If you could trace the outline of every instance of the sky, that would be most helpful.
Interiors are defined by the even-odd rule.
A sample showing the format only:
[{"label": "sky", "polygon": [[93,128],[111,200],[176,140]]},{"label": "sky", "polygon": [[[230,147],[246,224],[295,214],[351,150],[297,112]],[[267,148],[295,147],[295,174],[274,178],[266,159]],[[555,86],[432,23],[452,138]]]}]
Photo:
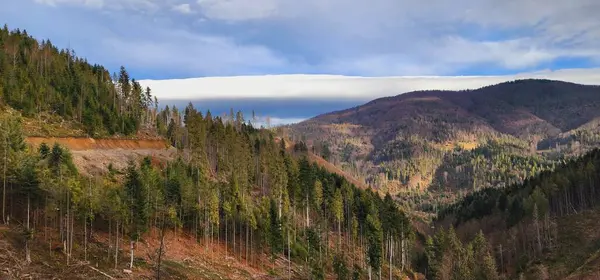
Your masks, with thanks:
[{"label": "sky", "polygon": [[[509,76],[526,73],[544,73],[564,69],[590,69],[600,67],[600,0],[550,0],[317,0],[11,0],[0,0],[0,18],[11,28],[19,28],[40,39],[49,38],[56,46],[73,48],[78,55],[115,71],[123,64],[134,78],[141,80],[161,80],[206,77],[252,76],[290,74],[366,77],[411,76]],[[365,99],[361,92],[350,89],[335,96],[346,100]],[[397,87],[379,95],[396,95],[405,87]],[[179,92],[158,92],[165,100]],[[244,89],[257,92],[261,87],[252,83]],[[219,94],[230,89],[210,88]],[[427,80],[428,84],[438,85],[435,80]],[[316,76],[302,82],[315,82]],[[318,90],[311,95],[321,95]],[[342,88],[350,88],[346,82]]]}]

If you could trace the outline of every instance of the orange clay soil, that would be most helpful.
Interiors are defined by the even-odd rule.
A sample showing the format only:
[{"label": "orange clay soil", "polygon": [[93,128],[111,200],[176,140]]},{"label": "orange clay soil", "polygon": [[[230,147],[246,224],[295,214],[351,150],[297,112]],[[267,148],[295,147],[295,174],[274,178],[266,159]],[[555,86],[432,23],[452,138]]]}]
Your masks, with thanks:
[{"label": "orange clay soil", "polygon": [[101,139],[69,137],[59,138],[31,137],[27,137],[25,142],[37,147],[42,143],[46,143],[50,146],[57,142],[73,151],[111,149],[124,149],[128,150],[145,149],[164,149],[168,147],[168,144],[163,140],[145,140],[123,139]]},{"label": "orange clay soil", "polygon": [[163,163],[177,157],[177,150],[169,145],[165,140],[159,139],[119,139],[111,138],[97,139],[81,137],[54,137],[50,138],[42,137],[27,137],[25,141],[35,149],[42,143],[52,146],[55,142],[66,147],[70,150],[73,157],[73,161],[81,174],[86,175],[101,175],[107,172],[110,165],[119,170],[125,168],[131,160],[135,161],[147,156],[151,157],[154,164]]}]

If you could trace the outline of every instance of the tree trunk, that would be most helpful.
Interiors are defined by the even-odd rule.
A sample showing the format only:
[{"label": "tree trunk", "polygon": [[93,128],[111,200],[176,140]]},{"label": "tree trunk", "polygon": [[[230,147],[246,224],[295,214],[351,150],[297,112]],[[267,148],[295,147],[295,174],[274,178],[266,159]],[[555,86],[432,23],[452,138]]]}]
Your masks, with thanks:
[{"label": "tree trunk", "polygon": [[119,242],[119,222],[117,219],[116,224],[116,229],[115,246],[115,252],[114,265],[115,269],[117,269],[118,261]]},{"label": "tree trunk", "polygon": [[306,198],[306,228],[310,227],[309,209],[309,200],[308,193],[307,191]]},{"label": "tree trunk", "polygon": [[235,247],[236,249],[236,232],[235,215],[232,220],[233,232],[233,236],[232,234],[233,240],[232,248],[233,252],[233,256],[235,257],[236,252]]},{"label": "tree trunk", "polygon": [[112,251],[111,235],[112,233],[112,219],[109,219],[109,223],[108,240],[107,260],[109,263],[110,259],[110,254]]},{"label": "tree trunk", "polygon": [[88,262],[87,261],[87,237],[88,239],[87,232],[87,219],[88,218],[84,219],[84,261]]},{"label": "tree trunk", "polygon": [[29,246],[30,234],[31,236],[30,229],[30,197],[28,193],[27,204],[27,233],[25,245],[26,253],[26,260],[27,264],[30,264],[31,263],[31,259]]},{"label": "tree trunk", "polygon": [[289,230],[287,235],[288,255],[288,279],[291,279],[291,266],[290,245],[290,239]]},{"label": "tree trunk", "polygon": [[249,239],[248,241],[249,233],[249,224],[250,223],[246,224],[246,234],[245,251],[245,262],[247,266],[248,264],[248,249]]},{"label": "tree trunk", "polygon": [[225,217],[225,248],[226,258],[228,255],[227,247],[228,239],[228,227],[227,220]]},{"label": "tree trunk", "polygon": [[[47,211],[44,211],[44,241],[47,242],[47,235],[48,219],[48,215]],[[48,204],[47,199],[48,198],[46,195],[45,200],[45,204]]]},{"label": "tree trunk", "polygon": [[134,251],[134,241],[132,240],[130,240],[130,266],[129,264],[130,269],[133,269]]},{"label": "tree trunk", "polygon": [[8,224],[8,223],[5,211],[6,207],[6,175],[7,163],[8,143],[8,139],[5,138],[6,145],[5,146],[4,164],[3,169],[3,198],[2,213],[2,217],[4,224]]},{"label": "tree trunk", "polygon": [[69,248],[70,242],[70,236],[69,232],[70,226],[70,205],[69,200],[70,202],[69,196],[69,192],[68,190],[66,191],[67,195],[67,210],[65,223],[66,229],[66,236],[64,244],[65,244],[64,249],[65,247],[67,258],[67,266],[69,265],[70,261],[70,252]]},{"label": "tree trunk", "polygon": [[338,249],[341,250],[342,250],[341,241],[341,219],[338,219]]},{"label": "tree trunk", "polygon": [[405,244],[404,236],[404,232],[402,232],[401,237],[401,270],[404,270],[406,261]]},{"label": "tree trunk", "polygon": [[70,233],[69,250],[69,259],[72,255],[72,252],[74,236],[74,215],[71,211],[70,218],[71,218]]},{"label": "tree trunk", "polygon": [[165,223],[164,218],[163,216],[163,221],[161,227],[161,231],[160,244],[158,257],[157,266],[157,280],[160,280],[160,268],[161,264],[162,254],[164,243],[164,239]]},{"label": "tree trunk", "polygon": [[391,234],[389,237],[389,279],[392,280],[392,276],[393,258],[393,239]]}]

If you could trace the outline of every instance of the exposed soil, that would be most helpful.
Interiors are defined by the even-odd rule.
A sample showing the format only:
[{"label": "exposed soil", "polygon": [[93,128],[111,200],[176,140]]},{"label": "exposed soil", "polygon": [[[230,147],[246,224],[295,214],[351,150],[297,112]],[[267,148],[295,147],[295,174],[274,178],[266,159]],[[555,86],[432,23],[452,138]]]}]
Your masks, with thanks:
[{"label": "exposed soil", "polygon": [[144,157],[149,156],[155,161],[164,162],[176,157],[177,153],[176,149],[168,145],[166,141],[159,139],[97,139],[81,137],[54,137],[50,138],[42,137],[27,137],[25,141],[36,149],[40,144],[45,143],[51,146],[56,143],[68,148],[72,154],[74,163],[82,174],[87,175],[93,175],[102,174],[108,171],[108,167],[111,163],[115,169],[121,169],[125,168],[130,160],[136,160]]},{"label": "exposed soil", "polygon": [[50,145],[57,143],[66,147],[72,151],[95,150],[103,149],[101,150],[114,149],[134,150],[143,149],[165,149],[170,146],[163,140],[158,139],[152,140],[121,139],[101,139],[69,137],[52,138],[40,137],[27,137],[26,142],[32,145],[37,146],[43,143]]}]

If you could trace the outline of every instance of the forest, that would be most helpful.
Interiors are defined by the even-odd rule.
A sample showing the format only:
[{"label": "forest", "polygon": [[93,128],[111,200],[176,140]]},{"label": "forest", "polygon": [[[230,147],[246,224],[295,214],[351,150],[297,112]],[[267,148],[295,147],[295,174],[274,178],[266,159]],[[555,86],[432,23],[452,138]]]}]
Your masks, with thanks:
[{"label": "forest", "polygon": [[[4,223],[23,224],[26,249],[30,242],[41,241],[64,244],[67,260],[81,256],[73,252],[74,242],[84,248],[84,258],[88,259],[86,247],[92,231],[107,231],[114,244],[104,256],[88,256],[96,259],[101,258],[118,265],[119,239],[130,239],[132,249],[148,230],[187,232],[204,244],[223,243],[230,255],[252,262],[256,255],[268,253],[274,258],[286,254],[291,262],[307,265],[312,279],[323,279],[328,272],[335,271],[344,280],[351,272],[358,277],[367,273],[379,274],[386,259],[390,270],[410,267],[411,246],[414,235],[408,218],[398,208],[389,195],[383,199],[372,191],[358,189],[342,178],[308,162],[302,154],[290,154],[284,149],[285,141],[276,142],[272,132],[256,129],[240,120],[226,121],[204,117],[189,105],[183,117],[186,126],[169,129],[179,131],[174,135],[181,135],[182,156],[173,162],[153,163],[151,158],[131,163],[127,170],[113,170],[103,178],[86,178],[78,174],[68,151],[60,146],[43,144],[36,150],[24,144],[18,119],[6,119],[2,139],[9,139],[5,146],[3,208]],[[172,125],[176,114],[166,115]],[[131,250],[130,268],[133,264],[135,250]]]},{"label": "forest", "polygon": [[[548,271],[551,260],[555,265],[569,255],[582,254],[586,259],[598,240],[584,230],[595,226],[588,220],[579,224],[572,224],[589,215],[595,217],[600,196],[600,150],[596,149],[578,158],[573,158],[559,165],[553,171],[545,171],[524,181],[501,189],[487,188],[468,195],[456,203],[440,211],[435,224],[443,228],[455,228],[462,233],[464,237],[473,236],[479,229],[489,236],[494,236],[492,243],[501,271],[509,275],[530,275],[531,280],[554,273]],[[557,270],[552,277],[558,278],[567,276]],[[577,257],[570,257],[568,261],[578,263]],[[542,267],[542,272],[530,270],[537,267]],[[573,240],[573,235],[583,235]],[[576,247],[570,242],[578,242]]]},{"label": "forest", "polygon": [[66,120],[72,120],[82,125],[88,136],[128,135],[135,134],[140,127],[151,126],[154,122],[151,118],[153,109],[156,110],[157,100],[153,97],[149,88],[143,88],[136,80],[131,78],[125,68],[121,67],[118,73],[111,73],[103,66],[89,64],[86,59],[78,57],[73,49],[57,49],[50,40],[39,41],[28,35],[27,31],[18,29],[10,31],[6,25],[0,30],[0,95],[3,104],[18,110],[26,117],[45,117],[56,114]]},{"label": "forest", "polygon": [[[381,275],[384,263],[391,273],[400,273],[411,266],[410,259],[414,235],[410,221],[389,196],[383,198],[371,190],[358,189],[343,178],[309,162],[305,156],[306,151],[287,151],[285,139],[276,138],[272,131],[256,128],[239,113],[222,118],[200,113],[191,104],[182,110],[166,107],[158,112],[158,101],[121,67],[120,72],[112,75],[102,66],[89,64],[72,50],[55,48],[49,40],[39,42],[22,30],[9,31],[6,25],[0,33],[0,91],[3,105],[18,110],[19,114],[7,114],[1,119],[2,189],[2,223],[21,227],[27,263],[31,262],[30,247],[34,245],[63,250],[67,264],[75,259],[89,259],[121,266],[122,240],[130,240],[129,268],[135,267],[135,246],[151,231],[193,235],[197,241],[206,245],[223,244],[227,253],[252,264],[263,254],[270,254],[273,264],[279,256],[306,268],[299,277],[322,279],[332,272],[342,279]],[[79,174],[68,149],[53,143],[45,143],[38,147],[25,145],[22,122],[27,117],[38,117],[44,114],[54,114],[83,125],[90,136],[135,134],[141,128],[154,129],[180,151],[178,158],[168,162],[158,162],[149,157],[131,162],[126,170],[118,170],[110,166],[106,176],[86,177]],[[109,234],[104,253],[88,251],[88,245],[99,230]],[[159,278],[162,243],[155,266]]]},{"label": "forest", "polygon": [[[563,224],[570,219],[594,210],[600,197],[600,150],[586,151],[598,142],[598,133],[580,130],[537,143],[544,147],[565,147],[569,154],[531,154],[531,143],[513,136],[488,134],[474,147],[454,146],[446,147],[418,135],[401,135],[385,143],[372,154],[377,174],[368,182],[380,188],[359,189],[343,177],[309,161],[310,152],[331,161],[353,161],[352,147],[341,153],[326,141],[307,143],[300,137],[286,138],[274,130],[255,126],[256,121],[234,111],[219,117],[196,110],[191,103],[184,108],[166,106],[160,109],[149,88],[143,89],[124,67],[112,74],[101,65],[92,65],[69,49],[58,49],[48,40],[38,41],[21,30],[9,31],[6,25],[0,32],[0,104],[4,111],[18,111],[0,115],[0,171],[2,182],[2,225],[16,230],[26,265],[38,261],[31,253],[33,247],[58,253],[66,265],[87,260],[108,271],[149,267],[157,279],[168,278],[168,271],[162,266],[167,248],[163,245],[166,234],[191,237],[208,252],[224,246],[225,255],[255,267],[264,267],[268,258],[272,277],[300,279],[397,279],[404,276],[416,279],[419,272],[429,279],[497,279],[526,276],[532,279],[546,279],[549,255],[561,261],[559,254],[572,244],[565,241]],[[80,174],[69,150],[55,143],[32,146],[25,143],[24,121],[28,119],[55,116],[79,124],[90,137],[130,137],[142,130],[152,131],[178,150],[176,158],[167,161],[149,157],[131,160],[127,168],[118,169],[110,165],[106,174],[94,177]],[[406,185],[417,174],[426,175],[437,190],[450,187],[459,189],[447,197],[431,192],[391,196],[384,187],[394,180]],[[151,256],[142,256],[137,245],[156,236],[161,245]],[[414,210],[424,210],[435,214],[435,220],[417,219]]]}]

